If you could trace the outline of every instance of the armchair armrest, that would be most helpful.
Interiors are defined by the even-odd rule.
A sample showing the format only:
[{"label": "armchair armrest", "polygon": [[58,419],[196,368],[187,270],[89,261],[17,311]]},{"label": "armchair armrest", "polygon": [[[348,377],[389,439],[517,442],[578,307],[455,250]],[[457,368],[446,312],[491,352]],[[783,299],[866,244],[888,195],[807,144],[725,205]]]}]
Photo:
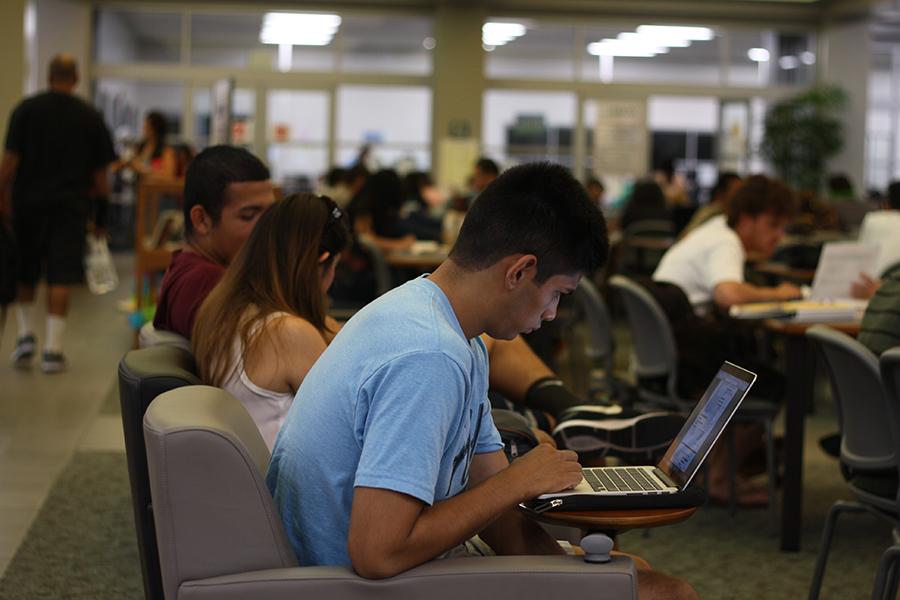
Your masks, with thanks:
[{"label": "armchair armrest", "polygon": [[467,597],[489,597],[493,600],[517,600],[542,599],[580,593],[593,599],[637,600],[637,574],[630,558],[616,556],[607,564],[587,564],[578,556],[505,556],[460,558],[432,561],[392,578],[381,580],[370,580],[359,577],[348,567],[299,567],[258,571],[185,582],[179,589],[178,600],[235,600],[249,598],[264,600],[296,600],[300,598],[340,598],[344,600],[370,600],[382,598],[428,598],[432,600],[456,600]]}]

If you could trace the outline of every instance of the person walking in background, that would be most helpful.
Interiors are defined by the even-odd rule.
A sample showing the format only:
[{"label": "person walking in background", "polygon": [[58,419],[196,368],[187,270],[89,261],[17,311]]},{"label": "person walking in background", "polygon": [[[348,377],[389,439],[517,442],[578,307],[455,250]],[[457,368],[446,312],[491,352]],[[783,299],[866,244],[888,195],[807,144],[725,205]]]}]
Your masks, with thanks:
[{"label": "person walking in background", "polygon": [[56,373],[66,369],[63,345],[71,286],[82,283],[84,277],[83,260],[92,194],[96,203],[94,235],[104,235],[108,188],[106,167],[116,159],[109,133],[100,114],[73,93],[78,81],[78,65],[72,55],[60,54],[53,58],[49,67],[49,90],[23,100],[14,110],[10,118],[0,172],[0,218],[10,211],[19,257],[15,311],[18,327],[17,343],[11,358],[16,367],[30,367],[38,345],[32,318],[36,284],[43,273],[48,287],[48,310],[41,366],[44,373]]}]

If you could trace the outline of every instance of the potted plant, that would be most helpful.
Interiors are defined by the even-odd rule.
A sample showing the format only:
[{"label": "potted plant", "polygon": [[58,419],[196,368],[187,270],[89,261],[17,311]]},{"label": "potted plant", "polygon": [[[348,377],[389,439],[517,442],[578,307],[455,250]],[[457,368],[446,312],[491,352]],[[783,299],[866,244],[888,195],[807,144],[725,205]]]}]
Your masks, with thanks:
[{"label": "potted plant", "polygon": [[781,179],[800,190],[818,191],[824,180],[827,160],[839,152],[843,146],[843,129],[838,114],[847,104],[847,95],[839,86],[821,85],[786,99],[774,105],[766,116],[764,134],[761,150],[764,157],[770,162]]}]

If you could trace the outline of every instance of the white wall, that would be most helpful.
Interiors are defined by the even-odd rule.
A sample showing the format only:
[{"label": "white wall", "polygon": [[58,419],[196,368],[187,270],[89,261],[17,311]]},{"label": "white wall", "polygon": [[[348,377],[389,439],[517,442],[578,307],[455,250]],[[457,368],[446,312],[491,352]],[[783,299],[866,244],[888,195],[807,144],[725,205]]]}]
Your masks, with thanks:
[{"label": "white wall", "polygon": [[56,54],[65,52],[73,55],[78,62],[81,72],[81,79],[76,92],[84,97],[89,96],[89,82],[86,75],[90,64],[91,9],[89,4],[73,0],[35,0],[34,4],[36,11],[36,63],[30,66],[31,74],[30,78],[36,85],[36,89],[28,91],[33,92],[46,87],[48,65]]},{"label": "white wall", "polygon": [[868,45],[869,39],[868,23],[864,20],[850,24],[829,26],[822,34],[825,59],[823,70],[824,79],[842,87],[848,94],[848,105],[842,114],[845,143],[843,151],[829,163],[829,171],[846,173],[858,190],[864,185],[866,123],[871,55]]},{"label": "white wall", "polygon": [[487,90],[483,100],[482,146],[489,148],[503,148],[506,143],[506,128],[516,123],[518,115],[529,114],[539,114],[543,116],[545,125],[549,128],[574,127],[576,119],[577,101],[574,93],[565,92]]}]

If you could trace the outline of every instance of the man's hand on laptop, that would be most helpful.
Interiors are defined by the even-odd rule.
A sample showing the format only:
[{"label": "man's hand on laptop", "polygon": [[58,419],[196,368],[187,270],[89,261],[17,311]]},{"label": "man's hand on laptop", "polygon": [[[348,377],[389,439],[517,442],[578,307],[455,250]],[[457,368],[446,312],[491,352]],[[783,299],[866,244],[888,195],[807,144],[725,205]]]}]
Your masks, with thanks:
[{"label": "man's hand on laptop", "polygon": [[520,492],[519,501],[525,501],[546,493],[553,493],[573,488],[582,481],[581,466],[578,462],[576,453],[569,450],[557,450],[548,444],[542,443],[510,465],[501,476],[509,479],[509,485]]}]

